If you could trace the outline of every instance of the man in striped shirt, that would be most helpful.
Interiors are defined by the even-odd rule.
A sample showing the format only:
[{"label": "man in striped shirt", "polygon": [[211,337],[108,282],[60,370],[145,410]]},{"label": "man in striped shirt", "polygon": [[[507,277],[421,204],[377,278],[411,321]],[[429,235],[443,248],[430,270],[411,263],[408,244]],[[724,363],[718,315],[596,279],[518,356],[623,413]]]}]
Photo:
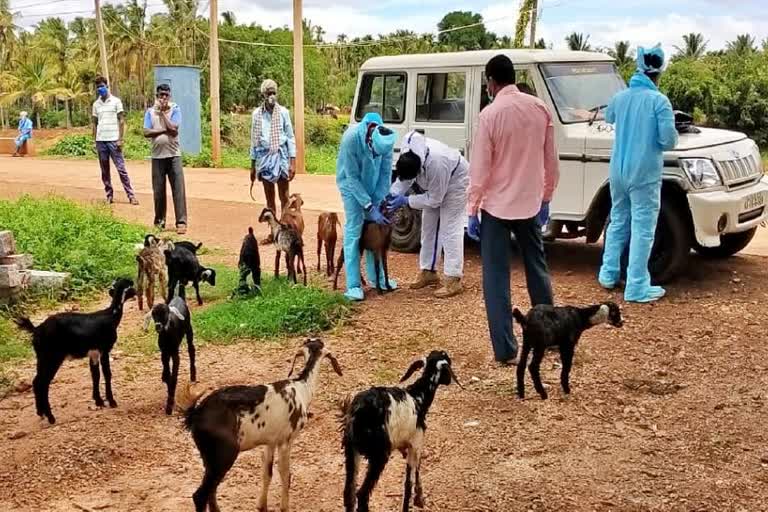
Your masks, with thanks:
[{"label": "man in striped shirt", "polygon": [[131,184],[125,165],[122,149],[124,141],[125,123],[125,114],[121,100],[110,94],[107,81],[104,77],[97,77],[95,82],[98,99],[94,102],[92,111],[93,123],[93,135],[95,142],[95,150],[98,155],[107,202],[111,204],[114,200],[114,193],[111,182],[110,157],[114,163],[116,167],[130,204],[135,205],[139,204]]}]

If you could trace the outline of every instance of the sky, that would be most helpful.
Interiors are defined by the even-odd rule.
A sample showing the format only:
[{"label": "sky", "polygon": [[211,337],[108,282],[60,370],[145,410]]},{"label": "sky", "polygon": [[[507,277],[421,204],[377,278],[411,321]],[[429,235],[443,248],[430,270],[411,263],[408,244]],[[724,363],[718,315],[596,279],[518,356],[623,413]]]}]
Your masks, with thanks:
[{"label": "sky", "polygon": [[[758,43],[768,36],[768,0],[540,0],[541,17],[537,32],[556,49],[565,47],[564,37],[574,31],[589,35],[592,46],[612,46],[616,40],[629,40],[632,46],[662,44],[669,52],[682,43],[682,35],[691,32],[701,32],[709,42],[708,49],[719,49],[738,34],[749,33],[755,35]],[[483,14],[488,29],[500,35],[510,35],[514,32],[519,0],[495,1],[457,0],[377,0],[374,5],[358,0],[304,0],[304,17],[325,30],[327,40],[334,41],[340,33],[350,37],[385,34],[401,28],[419,33],[434,32],[443,15],[453,10],[470,10]],[[278,27],[292,24],[292,0],[219,0],[219,11],[234,11],[238,22],[253,22],[265,26]],[[88,15],[88,10],[93,8],[93,0],[11,0],[11,9],[21,12],[16,24],[29,29],[46,16],[59,14],[66,19]],[[151,13],[163,10],[161,0],[148,0]],[[200,12],[207,10],[207,0],[201,0]]]}]

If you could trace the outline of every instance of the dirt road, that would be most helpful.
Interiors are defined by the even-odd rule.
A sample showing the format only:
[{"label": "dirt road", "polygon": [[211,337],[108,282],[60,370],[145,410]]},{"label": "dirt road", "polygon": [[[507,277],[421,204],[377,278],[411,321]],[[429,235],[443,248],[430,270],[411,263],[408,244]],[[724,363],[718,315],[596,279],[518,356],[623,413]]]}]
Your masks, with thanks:
[{"label": "dirt road", "polygon": [[[513,371],[492,365],[480,284],[479,259],[470,249],[467,260],[466,293],[452,301],[437,301],[427,292],[401,290],[384,297],[369,296],[352,322],[324,335],[346,371],[341,379],[325,368],[312,409],[315,414],[293,450],[292,509],[327,512],[342,510],[343,462],[336,425],[335,402],[347,393],[375,384],[394,384],[412,360],[437,347],[449,351],[466,390],[453,386],[441,389],[430,413],[423,473],[428,511],[525,511],[768,510],[768,347],[765,342],[767,260],[750,255],[715,264],[693,258],[688,274],[669,289],[669,298],[656,305],[623,307],[627,322],[622,329],[599,327],[585,334],[577,352],[570,398],[564,399],[558,385],[557,356],[548,355],[542,369],[552,399],[518,401],[513,394]],[[0,399],[0,510],[192,511],[190,496],[203,476],[199,456],[177,417],[165,418],[159,358],[123,354],[118,343],[113,370],[118,409],[91,410],[89,374],[83,361],[66,363],[52,387],[51,400],[59,422],[52,428],[36,419],[31,391]],[[285,378],[297,340],[273,343],[246,343],[225,347],[204,346],[199,351],[198,373],[204,384],[257,383]],[[593,281],[600,248],[557,243],[549,248],[556,298],[560,303],[583,304],[621,297],[600,290]],[[191,196],[190,207],[194,219],[189,237],[223,249],[233,261],[245,226],[254,223],[257,206]],[[224,510],[255,510],[260,482],[260,452],[243,453],[221,488],[218,501]],[[404,463],[394,456],[373,496],[372,511],[399,510]],[[416,257],[394,254],[390,268],[400,283],[409,280],[415,269]],[[46,193],[48,187],[0,178],[0,198],[23,192]],[[151,221],[151,201],[141,195],[142,206],[115,205],[117,213],[133,220]],[[513,297],[523,306],[527,301],[519,262],[515,262]],[[58,191],[80,200],[94,199],[93,190],[69,187],[58,179]],[[133,303],[121,329],[122,334],[138,328],[139,316]],[[271,510],[278,511],[279,488],[276,476],[270,494]],[[313,241],[315,216],[308,213],[306,240]],[[34,372],[28,363],[20,371],[30,379]],[[181,375],[188,375],[185,356]],[[0,159],[0,175],[7,170]]]}]

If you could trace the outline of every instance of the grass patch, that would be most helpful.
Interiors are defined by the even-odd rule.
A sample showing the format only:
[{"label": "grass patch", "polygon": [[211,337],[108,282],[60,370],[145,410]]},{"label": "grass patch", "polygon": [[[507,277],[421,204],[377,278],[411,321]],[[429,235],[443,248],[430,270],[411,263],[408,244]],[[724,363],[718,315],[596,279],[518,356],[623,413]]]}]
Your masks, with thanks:
[{"label": "grass patch", "polygon": [[107,206],[82,206],[72,201],[52,196],[42,199],[25,196],[15,201],[0,200],[0,230],[8,229],[14,232],[18,253],[33,253],[36,269],[66,272],[72,273],[71,289],[77,295],[105,288],[115,277],[135,275],[136,268],[134,244],[142,241],[146,230],[141,226],[127,223],[117,218]]},{"label": "grass patch", "polygon": [[32,346],[26,338],[21,336],[12,321],[5,314],[0,314],[0,362],[7,362],[19,359],[27,358],[33,354]]},{"label": "grass patch", "polygon": [[[193,316],[196,338],[212,343],[227,344],[246,339],[260,340],[288,335],[296,335],[327,330],[340,320],[347,316],[351,308],[341,294],[313,286],[295,286],[282,279],[276,280],[269,278],[263,280],[262,296],[234,299],[210,306]],[[234,286],[229,288],[230,293]]]}]

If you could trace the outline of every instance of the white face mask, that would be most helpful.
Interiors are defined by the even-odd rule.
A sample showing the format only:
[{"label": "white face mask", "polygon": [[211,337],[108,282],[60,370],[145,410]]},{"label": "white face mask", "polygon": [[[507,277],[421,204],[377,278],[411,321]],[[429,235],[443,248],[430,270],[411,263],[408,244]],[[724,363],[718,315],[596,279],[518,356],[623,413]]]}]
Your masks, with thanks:
[{"label": "white face mask", "polygon": [[276,103],[276,95],[268,95],[266,99],[266,104],[270,106],[274,106]]}]

